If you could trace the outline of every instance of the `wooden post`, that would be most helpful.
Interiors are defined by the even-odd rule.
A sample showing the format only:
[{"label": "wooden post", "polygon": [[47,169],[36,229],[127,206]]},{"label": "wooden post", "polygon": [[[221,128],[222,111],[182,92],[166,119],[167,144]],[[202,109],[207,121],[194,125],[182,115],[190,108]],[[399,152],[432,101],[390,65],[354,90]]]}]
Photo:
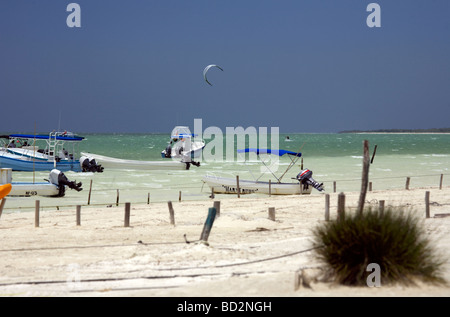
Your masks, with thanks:
[{"label": "wooden post", "polygon": [[336,181],[333,181],[333,191],[335,194],[336,190]]},{"label": "wooden post", "polygon": [[239,177],[237,174],[236,178],[237,188],[237,195],[239,199],[240,197],[240,192],[239,181]]},{"label": "wooden post", "polygon": [[370,163],[372,164],[376,153],[377,147],[377,145],[375,145],[374,149]]},{"label": "wooden post", "polygon": [[150,193],[148,193],[147,202],[147,204],[150,204]]},{"label": "wooden post", "polygon": [[410,178],[411,177],[407,177],[406,182],[405,189],[408,190],[409,190]]},{"label": "wooden post", "polygon": [[1,217],[5,203],[6,203],[6,198],[3,198],[0,203],[0,217]]},{"label": "wooden post", "polygon": [[128,202],[126,202],[125,205],[125,210],[124,223],[124,227],[129,227],[130,225],[130,210],[131,204]]},{"label": "wooden post", "polygon": [[303,156],[301,159],[301,165],[300,170],[301,170],[305,169],[303,167]]},{"label": "wooden post", "polygon": [[213,199],[215,198],[214,191],[214,187],[212,187],[211,190],[211,194],[210,198]]},{"label": "wooden post", "polygon": [[79,226],[81,225],[81,205],[77,205],[76,208],[76,225]]},{"label": "wooden post", "polygon": [[269,198],[271,195],[271,181],[269,178]]},{"label": "wooden post", "polygon": [[357,213],[362,214],[364,207],[365,199],[367,191],[368,184],[369,168],[370,163],[369,158],[369,148],[368,141],[364,139],[363,144],[363,153],[364,151],[363,158],[363,164],[362,175],[361,190],[358,204]]},{"label": "wooden post", "polygon": [[40,202],[41,201],[37,200],[35,202],[35,227],[39,227],[40,223]]},{"label": "wooden post", "polygon": [[215,209],[216,207],[216,216],[219,217],[220,215],[220,201],[215,201],[213,206],[214,206]]},{"label": "wooden post", "polygon": [[338,221],[343,221],[345,218],[345,195],[342,191],[338,196],[337,216],[337,218]]},{"label": "wooden post", "polygon": [[168,205],[170,217],[170,223],[171,225],[175,225],[174,210],[172,204],[171,200],[170,202],[169,200]]},{"label": "wooden post", "polygon": [[182,193],[183,192],[179,191],[179,202],[181,202]]},{"label": "wooden post", "polygon": [[88,203],[86,204],[90,205],[91,194],[92,188],[92,182],[93,182],[91,178],[90,183],[90,187],[88,197]]},{"label": "wooden post", "polygon": [[117,189],[116,205],[117,207],[119,204],[119,189]]},{"label": "wooden post", "polygon": [[273,207],[269,207],[268,212],[268,216],[269,214],[268,218],[273,221],[275,221],[275,208]]},{"label": "wooden post", "polygon": [[380,216],[383,216],[384,212],[385,201],[384,200],[380,200],[379,203],[379,209],[378,211]]},{"label": "wooden post", "polygon": [[329,221],[330,211],[329,212],[330,204],[330,196],[329,194],[325,194],[325,221]]},{"label": "wooden post", "polygon": [[426,191],[425,196],[425,208],[426,218],[430,218],[430,192],[428,191]]},{"label": "wooden post", "polygon": [[440,182],[439,189],[441,190],[442,189],[443,179],[443,174],[441,174],[440,177]]},{"label": "wooden post", "polygon": [[372,191],[372,182],[369,182],[369,189],[367,190]]},{"label": "wooden post", "polygon": [[216,216],[216,210],[214,207],[210,207],[208,211],[208,215],[204,225],[203,230],[200,237],[200,240],[206,242],[208,239],[214,220]]}]

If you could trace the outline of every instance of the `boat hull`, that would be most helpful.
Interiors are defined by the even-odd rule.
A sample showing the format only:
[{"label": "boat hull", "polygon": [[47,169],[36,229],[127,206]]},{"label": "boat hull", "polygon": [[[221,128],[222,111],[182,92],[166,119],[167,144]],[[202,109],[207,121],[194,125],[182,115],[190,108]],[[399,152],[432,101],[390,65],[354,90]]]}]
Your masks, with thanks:
[{"label": "boat hull", "polygon": [[195,141],[192,145],[192,150],[186,152],[186,151],[179,153],[177,153],[176,149],[172,152],[170,157],[166,157],[166,150],[161,151],[161,157],[164,158],[176,158],[191,157],[192,159],[197,158],[201,158],[202,154],[202,152],[205,146],[205,142]]},{"label": "boat hull", "polygon": [[[260,182],[245,180],[239,180],[239,194],[251,194],[256,193],[278,195],[305,195],[310,194],[312,190],[312,186],[305,186],[298,183],[271,183],[269,187],[269,182]],[[203,180],[213,191],[214,193],[229,194],[237,194],[237,179],[211,176],[205,176]]]},{"label": "boat hull", "polygon": [[169,160],[159,161],[149,161],[129,160],[110,157],[105,156],[91,153],[82,152],[81,155],[88,157],[94,160],[99,164],[106,169],[119,169],[142,170],[183,170],[187,169],[187,164],[182,162]]},{"label": "boat hull", "polygon": [[[10,168],[6,169],[2,168],[0,171],[0,189],[3,189],[8,186],[10,187],[10,191],[7,195],[12,197],[17,196],[23,197],[40,196],[56,197],[60,197],[64,196],[65,191],[61,191],[58,185],[49,181],[43,182],[12,182],[12,171]],[[51,179],[50,175],[48,179]]]},{"label": "boat hull", "polygon": [[11,187],[11,191],[8,196],[13,196],[11,197],[17,196],[24,197],[39,196],[43,196],[56,197],[59,195],[59,191],[58,186],[47,182],[41,182],[35,183],[29,182],[16,182],[18,183],[13,182]]},{"label": "boat hull", "polygon": [[65,161],[55,162],[38,160],[34,160],[31,158],[24,157],[16,155],[10,153],[2,152],[0,155],[0,168],[10,168],[14,171],[50,171],[55,168],[63,172],[72,171],[77,172],[81,172],[81,167],[79,161]]}]

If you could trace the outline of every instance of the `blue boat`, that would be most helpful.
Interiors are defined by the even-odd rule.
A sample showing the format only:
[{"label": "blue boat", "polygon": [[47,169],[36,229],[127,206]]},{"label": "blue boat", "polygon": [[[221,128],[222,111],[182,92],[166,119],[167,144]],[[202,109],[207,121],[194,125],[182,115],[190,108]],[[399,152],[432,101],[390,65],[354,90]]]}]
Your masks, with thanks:
[{"label": "blue boat", "polygon": [[[80,164],[80,159],[75,157],[76,150],[78,143],[82,141],[85,137],[79,137],[67,132],[53,132],[48,135],[12,134],[8,136],[8,142],[4,142],[4,146],[0,148],[0,168],[10,168],[14,171],[50,171],[53,169],[57,169],[63,172],[71,171],[78,172],[82,172],[82,164]],[[39,148],[36,142],[45,141],[45,146],[43,149]],[[70,152],[66,148],[67,146],[71,147]]]}]

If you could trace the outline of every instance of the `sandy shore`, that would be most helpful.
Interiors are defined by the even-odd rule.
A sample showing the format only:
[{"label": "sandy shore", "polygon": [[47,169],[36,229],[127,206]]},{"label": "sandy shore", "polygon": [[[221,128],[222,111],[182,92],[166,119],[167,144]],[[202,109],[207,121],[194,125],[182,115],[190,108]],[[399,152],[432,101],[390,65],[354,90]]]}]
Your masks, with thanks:
[{"label": "sandy shore", "polygon": [[[210,207],[214,201],[174,202],[175,225],[171,225],[167,203],[131,205],[130,227],[124,227],[124,206],[104,208],[81,207],[81,226],[76,226],[76,210],[41,211],[39,227],[35,227],[35,212],[5,213],[0,217],[0,296],[193,296],[286,297],[327,296],[450,296],[450,286],[420,283],[416,286],[386,285],[379,287],[345,287],[326,282],[315,282],[296,288],[298,273],[303,269],[308,275],[321,266],[308,250],[311,246],[311,229],[324,220],[325,199],[323,194],[315,193],[309,196],[297,196],[215,199],[221,201],[220,216],[216,218],[208,239],[209,245],[194,241],[199,239]],[[366,204],[378,207],[378,200],[385,200],[386,206],[407,206],[420,217],[438,252],[450,256],[450,217],[435,217],[450,212],[450,187],[440,189],[425,188],[408,190],[374,191],[367,194]],[[330,219],[336,219],[337,193],[330,193]],[[346,207],[356,207],[360,193],[346,193]],[[425,191],[430,191],[431,217],[425,219]],[[275,221],[268,219],[268,207],[275,207]],[[450,263],[444,266],[444,277],[450,282]]]}]

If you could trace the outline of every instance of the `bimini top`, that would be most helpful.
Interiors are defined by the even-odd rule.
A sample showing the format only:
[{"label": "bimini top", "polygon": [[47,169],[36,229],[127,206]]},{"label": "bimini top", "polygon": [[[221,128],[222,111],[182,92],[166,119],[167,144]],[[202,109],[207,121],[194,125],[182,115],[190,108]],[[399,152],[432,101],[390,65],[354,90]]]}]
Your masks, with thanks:
[{"label": "bimini top", "polygon": [[48,135],[43,135],[23,134],[12,134],[8,137],[15,138],[34,139],[48,140],[53,139],[53,140],[74,141],[81,141],[85,138],[83,137],[75,136],[71,135],[67,136],[63,135],[52,136]]},{"label": "bimini top", "polygon": [[171,137],[172,139],[176,139],[187,138],[196,137],[197,135],[198,134],[193,134],[179,133],[181,134],[173,135]]},{"label": "bimini top", "polygon": [[189,127],[185,126],[175,126],[171,134],[171,138],[174,139],[189,138],[197,136],[196,134],[191,133]]},{"label": "bimini top", "polygon": [[245,149],[238,149],[237,152],[240,153],[244,153],[253,152],[257,154],[257,155],[262,154],[271,154],[275,155],[282,156],[286,154],[295,156],[300,157],[301,157],[301,153],[285,150],[275,149],[265,149],[251,148],[247,148]]}]

